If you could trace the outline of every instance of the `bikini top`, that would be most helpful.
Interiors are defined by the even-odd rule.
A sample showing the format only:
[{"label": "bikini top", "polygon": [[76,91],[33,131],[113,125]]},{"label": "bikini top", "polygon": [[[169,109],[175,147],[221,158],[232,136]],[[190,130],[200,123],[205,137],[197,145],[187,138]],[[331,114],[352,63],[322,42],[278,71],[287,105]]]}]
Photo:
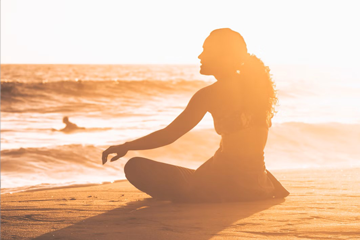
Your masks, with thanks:
[{"label": "bikini top", "polygon": [[214,117],[214,121],[215,129],[218,134],[222,136],[219,148],[214,157],[219,160],[223,161],[224,155],[239,158],[239,156],[247,156],[241,159],[256,160],[260,162],[264,162],[264,149],[267,139],[268,129],[268,125],[259,121],[255,121],[249,116],[240,111],[236,111],[229,114]]}]

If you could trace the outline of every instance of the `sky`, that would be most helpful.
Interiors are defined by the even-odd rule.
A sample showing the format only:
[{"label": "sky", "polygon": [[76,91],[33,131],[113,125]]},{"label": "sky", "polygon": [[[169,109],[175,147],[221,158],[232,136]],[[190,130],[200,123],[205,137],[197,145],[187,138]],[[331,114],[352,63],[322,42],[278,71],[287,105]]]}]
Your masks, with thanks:
[{"label": "sky", "polygon": [[203,41],[213,29],[228,27],[241,33],[247,43],[249,52],[258,55],[265,63],[276,64],[291,64],[356,66],[360,65],[360,34],[358,28],[360,17],[357,0],[327,1],[318,0],[266,1],[243,1],[239,0],[229,1],[194,0],[168,1],[153,0],[149,1],[128,0],[1,0],[1,63],[29,63],[49,64],[62,63],[85,64],[194,64],[199,63],[197,56],[201,53]]}]

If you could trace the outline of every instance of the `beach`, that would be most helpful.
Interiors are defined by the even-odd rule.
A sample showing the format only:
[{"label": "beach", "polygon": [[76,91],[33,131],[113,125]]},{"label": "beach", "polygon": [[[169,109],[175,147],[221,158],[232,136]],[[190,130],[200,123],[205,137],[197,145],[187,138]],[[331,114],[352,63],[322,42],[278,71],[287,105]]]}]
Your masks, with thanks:
[{"label": "beach", "polygon": [[[118,1],[45,1],[3,0],[1,6],[0,137],[1,240],[50,239],[65,240],[79,239],[102,240],[219,240],[246,239],[295,240],[360,239],[360,53],[358,27],[360,17],[357,1]],[[204,197],[206,202],[217,199],[270,199],[259,201],[208,203],[179,203],[182,199],[197,200]],[[145,163],[142,158],[186,168],[155,169],[156,163]],[[285,198],[275,198],[271,196],[283,196],[274,177],[291,193]],[[145,192],[162,199],[176,199],[176,203],[154,199]],[[190,169],[199,169],[194,175]]]},{"label": "beach", "polygon": [[33,191],[1,195],[1,239],[140,239],[262,239],[360,239],[360,181],[359,168],[352,169],[310,169],[273,171],[273,173],[291,193],[286,199],[273,199],[265,201],[250,202],[207,204],[176,204],[164,201],[157,201],[142,193],[125,180],[108,183]]},{"label": "beach", "polygon": [[[177,204],[152,200],[149,196],[137,190],[126,181],[123,168],[128,159],[137,156],[195,169],[212,156],[219,147],[220,137],[214,130],[212,116],[208,113],[195,128],[175,142],[162,148],[140,151],[132,151],[116,162],[101,165],[101,153],[109,146],[133,140],[165,127],[182,112],[192,95],[200,89],[213,83],[215,79],[208,79],[198,73],[198,65],[7,65],[1,64],[1,239],[206,239],[360,239],[360,192],[359,137],[360,131],[359,112],[354,110],[360,106],[358,91],[360,86],[355,75],[345,77],[327,69],[310,68],[282,66],[272,68],[280,99],[264,152],[266,166],[291,193],[287,198],[256,202],[211,204]],[[62,120],[67,115],[71,121],[83,130],[67,133],[60,131],[64,126]],[[316,80],[320,77],[326,82],[326,86]],[[334,110],[334,106],[340,102],[342,107]]]}]

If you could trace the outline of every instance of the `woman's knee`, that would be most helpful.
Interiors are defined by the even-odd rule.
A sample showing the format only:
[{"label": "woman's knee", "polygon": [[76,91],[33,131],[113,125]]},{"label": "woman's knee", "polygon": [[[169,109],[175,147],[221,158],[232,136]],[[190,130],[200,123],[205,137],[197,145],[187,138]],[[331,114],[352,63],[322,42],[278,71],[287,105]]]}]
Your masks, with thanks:
[{"label": "woman's knee", "polygon": [[131,178],[136,175],[141,171],[144,160],[146,160],[146,159],[139,157],[134,157],[130,159],[129,159],[127,163],[125,164],[124,168],[124,172],[127,179]]}]

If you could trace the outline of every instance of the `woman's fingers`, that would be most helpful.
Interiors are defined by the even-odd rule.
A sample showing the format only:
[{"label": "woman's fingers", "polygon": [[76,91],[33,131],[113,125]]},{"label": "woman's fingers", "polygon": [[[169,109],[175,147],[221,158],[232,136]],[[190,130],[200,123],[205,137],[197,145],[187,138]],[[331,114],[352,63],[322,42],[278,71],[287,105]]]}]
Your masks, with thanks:
[{"label": "woman's fingers", "polygon": [[119,145],[117,146],[112,146],[105,150],[102,154],[102,162],[103,166],[107,161],[107,158],[109,154],[115,153],[118,154],[114,157],[112,157],[110,161],[115,161],[124,156],[127,152],[122,146],[123,145]]},{"label": "woman's fingers", "polygon": [[107,158],[108,154],[105,150],[102,154],[102,163],[103,165],[107,162]]},{"label": "woman's fingers", "polygon": [[120,155],[117,155],[110,160],[112,162],[118,160],[120,157]]},{"label": "woman's fingers", "polygon": [[112,147],[109,147],[109,148],[104,151],[103,150],[102,157],[102,162],[103,166],[107,161],[107,158],[110,153],[112,153],[112,150],[111,152]]}]

